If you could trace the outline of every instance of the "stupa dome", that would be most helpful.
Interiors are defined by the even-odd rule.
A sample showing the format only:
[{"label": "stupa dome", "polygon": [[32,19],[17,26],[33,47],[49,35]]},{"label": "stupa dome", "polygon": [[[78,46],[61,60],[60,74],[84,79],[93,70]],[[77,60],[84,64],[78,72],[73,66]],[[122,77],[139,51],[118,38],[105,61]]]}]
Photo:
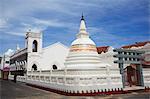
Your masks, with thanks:
[{"label": "stupa dome", "polygon": [[90,39],[89,34],[86,30],[86,27],[85,22],[83,16],[82,17],[80,25],[79,32],[76,37],[77,37],[76,40],[73,41],[71,45],[69,53],[67,59],[66,57],[65,65],[67,69],[94,69],[99,68],[106,67],[106,64],[102,64],[100,61],[99,55],[98,55],[95,43]]},{"label": "stupa dome", "polygon": [[88,44],[95,45],[95,44],[91,39],[87,38],[79,38],[75,40],[74,40],[71,45],[82,44]]}]

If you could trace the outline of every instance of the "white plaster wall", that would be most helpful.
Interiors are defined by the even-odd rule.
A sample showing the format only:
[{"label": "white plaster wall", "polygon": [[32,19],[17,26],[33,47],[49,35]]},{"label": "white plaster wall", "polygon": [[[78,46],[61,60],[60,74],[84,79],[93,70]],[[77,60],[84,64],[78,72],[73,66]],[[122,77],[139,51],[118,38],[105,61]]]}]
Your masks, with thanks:
[{"label": "white plaster wall", "polygon": [[69,48],[68,48],[64,45],[58,42],[58,43],[53,44],[47,47],[43,48],[41,53],[36,52],[28,53],[28,57],[27,68],[28,72],[29,70],[30,72],[33,65],[34,64],[38,65],[37,66],[37,70],[50,70],[54,64],[57,65],[58,70],[59,69],[64,68],[64,63],[66,58],[68,54]]},{"label": "white plaster wall", "polygon": [[118,68],[118,64],[113,62],[118,59],[116,58],[114,58],[113,55],[115,55],[115,52],[105,52],[107,53],[103,53],[99,54],[100,60],[102,63],[107,63],[111,65],[112,67],[117,68]]},{"label": "white plaster wall", "polygon": [[64,45],[58,42],[59,43],[56,43],[47,47],[43,49],[41,60],[41,64],[40,65],[42,70],[50,70],[54,64],[57,65],[57,68],[60,69],[64,68],[64,63],[69,51],[69,48],[68,48]]},{"label": "white plaster wall", "polygon": [[37,65],[37,70],[40,70],[41,66],[40,67],[41,63],[41,57],[42,59],[41,54],[37,53],[28,53],[27,66],[27,70],[30,71],[31,71],[31,69],[34,64]]}]

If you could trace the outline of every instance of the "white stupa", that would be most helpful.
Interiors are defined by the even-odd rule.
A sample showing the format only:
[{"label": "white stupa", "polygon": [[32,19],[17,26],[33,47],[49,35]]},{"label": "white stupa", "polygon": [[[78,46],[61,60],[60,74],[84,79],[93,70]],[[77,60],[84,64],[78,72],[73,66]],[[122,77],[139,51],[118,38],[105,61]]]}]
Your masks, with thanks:
[{"label": "white stupa", "polygon": [[80,26],[79,32],[76,36],[76,40],[73,41],[71,45],[70,51],[67,58],[66,57],[65,65],[67,69],[92,69],[106,67],[106,64],[102,64],[100,61],[99,55],[98,55],[95,43],[89,38],[89,34],[86,30],[85,20],[84,19],[83,14],[82,16]]}]

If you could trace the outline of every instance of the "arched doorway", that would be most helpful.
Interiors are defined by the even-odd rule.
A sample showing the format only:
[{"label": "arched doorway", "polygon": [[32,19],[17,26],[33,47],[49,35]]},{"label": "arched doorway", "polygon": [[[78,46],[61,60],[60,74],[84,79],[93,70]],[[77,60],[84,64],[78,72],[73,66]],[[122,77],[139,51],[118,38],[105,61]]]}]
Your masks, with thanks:
[{"label": "arched doorway", "polygon": [[32,70],[35,71],[37,70],[37,66],[34,64],[33,63]]}]

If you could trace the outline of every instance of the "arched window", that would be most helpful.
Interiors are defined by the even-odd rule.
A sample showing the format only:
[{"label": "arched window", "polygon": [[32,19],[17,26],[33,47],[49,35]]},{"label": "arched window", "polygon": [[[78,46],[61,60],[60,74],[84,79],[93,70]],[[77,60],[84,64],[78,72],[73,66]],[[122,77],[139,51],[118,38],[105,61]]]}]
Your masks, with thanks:
[{"label": "arched window", "polygon": [[37,48],[38,44],[36,40],[34,40],[32,46],[32,50],[33,52],[37,52]]},{"label": "arched window", "polygon": [[54,63],[53,68],[55,71],[57,68],[57,67]]},{"label": "arched window", "polygon": [[32,70],[36,71],[37,70],[37,66],[34,64],[33,63]]}]

